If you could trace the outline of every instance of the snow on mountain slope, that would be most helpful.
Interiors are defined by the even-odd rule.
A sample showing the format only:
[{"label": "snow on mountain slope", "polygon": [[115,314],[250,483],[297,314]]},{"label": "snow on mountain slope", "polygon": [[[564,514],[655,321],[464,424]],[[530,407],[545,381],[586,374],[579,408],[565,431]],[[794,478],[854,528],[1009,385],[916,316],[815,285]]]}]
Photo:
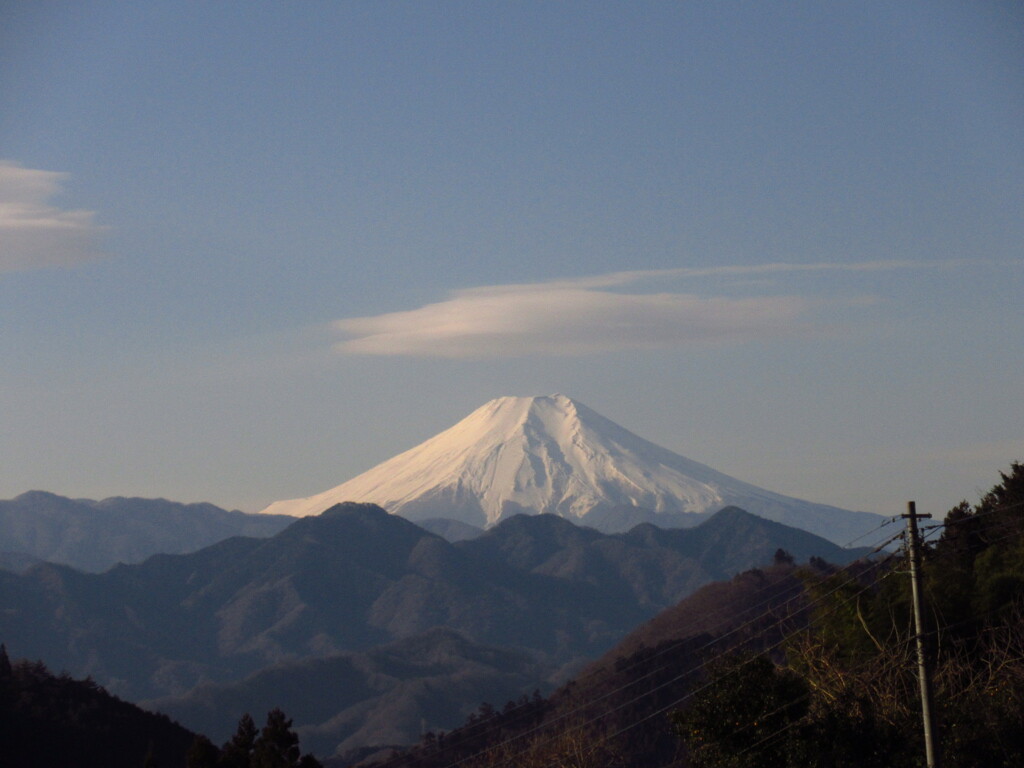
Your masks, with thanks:
[{"label": "snow on mountain slope", "polygon": [[489,402],[446,431],[332,489],[308,498],[274,502],[262,512],[300,516],[317,514],[339,501],[372,502],[414,521],[440,517],[456,519],[476,526],[489,526],[516,513],[551,513],[586,524],[588,514],[605,529],[616,528],[616,511],[646,509],[677,527],[681,515],[701,515],[733,504],[761,516],[808,530],[842,544],[877,525],[882,519],[869,513],[853,512],[786,497],[749,485],[646,441],[562,394],[545,397],[503,397]]}]

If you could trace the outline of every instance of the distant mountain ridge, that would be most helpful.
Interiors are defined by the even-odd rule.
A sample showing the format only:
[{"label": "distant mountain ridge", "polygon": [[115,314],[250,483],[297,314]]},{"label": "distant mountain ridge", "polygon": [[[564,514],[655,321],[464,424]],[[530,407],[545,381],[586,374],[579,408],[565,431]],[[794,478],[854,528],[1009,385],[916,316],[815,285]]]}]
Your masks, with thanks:
[{"label": "distant mountain ridge", "polygon": [[220,743],[232,734],[238,712],[282,708],[297,720],[302,744],[315,753],[327,755],[371,744],[404,744],[416,738],[424,729],[444,727],[459,720],[484,700],[506,701],[536,687],[549,670],[525,653],[474,643],[452,630],[437,627],[419,635],[360,652],[352,652],[281,662],[237,681],[201,684],[185,695],[143,702],[147,708],[170,715],[175,721],[201,724],[204,733]]},{"label": "distant mountain ridge", "polygon": [[[679,707],[686,696],[705,682],[700,667],[711,657],[739,651],[754,653],[777,646],[790,632],[806,626],[810,612],[805,580],[811,572],[823,577],[836,569],[823,563],[811,568],[782,564],[743,572],[732,579],[706,585],[640,627],[541,701],[497,712],[484,726],[472,721],[446,734],[444,739],[424,740],[407,750],[380,750],[356,765],[360,768],[446,768],[468,762],[500,744],[513,744],[514,753],[500,764],[517,766],[516,751],[524,764],[547,766],[575,764],[565,760],[565,744],[598,744],[586,765],[680,766],[679,738],[667,724],[667,713]],[[327,761],[327,767],[346,763]]]},{"label": "distant mountain ridge", "polygon": [[208,503],[185,504],[159,499],[112,497],[101,500],[73,499],[42,491],[30,491],[10,500],[0,500],[0,566],[20,572],[39,560],[69,565],[86,571],[99,572],[119,563],[136,563],[158,553],[178,554],[195,551],[232,536],[269,537],[295,521],[291,517],[257,515],[225,510]]},{"label": "distant mountain ridge", "polygon": [[[187,555],[156,555],[137,565],[120,565],[97,575],[54,564],[39,564],[22,576],[0,571],[0,636],[16,654],[37,656],[76,675],[88,674],[119,696],[159,700],[192,728],[213,733],[224,725],[216,702],[231,702],[235,710],[260,709],[264,700],[250,701],[287,668],[315,680],[315,669],[409,670],[409,680],[391,670],[392,684],[367,683],[366,699],[331,698],[330,685],[315,688],[316,711],[288,708],[303,734],[353,747],[397,738],[416,739],[423,718],[431,728],[451,728],[468,712],[456,710],[493,683],[499,696],[526,676],[522,656],[544,676],[574,669],[634,628],[703,584],[770,561],[777,548],[787,549],[799,562],[814,556],[841,562],[857,556],[819,537],[730,508],[692,529],[668,530],[644,524],[625,534],[607,535],[551,515],[512,517],[475,538],[453,544],[375,506],[350,503],[299,520],[269,539],[235,537]],[[430,689],[453,690],[444,707]],[[469,666],[446,654],[478,659]],[[354,686],[371,679],[355,675]],[[384,657],[373,650],[390,646]],[[324,667],[304,663],[324,659]]]},{"label": "distant mountain ridge", "polygon": [[490,401],[450,428],[419,445],[330,490],[305,498],[274,502],[263,512],[301,516],[319,513],[334,504],[349,501],[374,503],[414,521],[438,517],[451,518],[479,527],[491,526],[515,514],[554,514],[611,532],[626,530],[642,520],[670,527],[695,524],[702,516],[728,506],[738,506],[753,514],[813,532],[842,545],[873,528],[881,521],[877,515],[845,510],[784,496],[744,483],[641,438],[563,394],[544,397],[503,397]]}]

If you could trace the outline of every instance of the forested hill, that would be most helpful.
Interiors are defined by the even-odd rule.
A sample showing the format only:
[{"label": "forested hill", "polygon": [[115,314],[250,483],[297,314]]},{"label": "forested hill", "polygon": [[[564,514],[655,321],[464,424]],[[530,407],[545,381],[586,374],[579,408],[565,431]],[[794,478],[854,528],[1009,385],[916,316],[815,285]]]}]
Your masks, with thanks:
[{"label": "forested hill", "polygon": [[[815,611],[812,628],[787,644],[784,662],[774,664],[764,657],[720,659],[710,672],[711,683],[674,716],[677,729],[685,738],[694,768],[733,766],[736,755],[749,764],[781,766],[828,765],[867,768],[910,768],[924,764],[923,733],[911,618],[911,596],[906,564],[901,558],[892,567],[865,582],[850,581],[841,574],[808,583]],[[963,501],[946,515],[943,525],[926,525],[923,574],[926,654],[932,677],[938,753],[945,768],[997,768],[1024,765],[1024,466],[1017,462],[974,507]]]},{"label": "forested hill", "polygon": [[[464,727],[447,734],[428,734],[413,751],[376,757],[377,768],[428,768],[458,764],[463,768],[536,767],[564,764],[585,768],[625,765],[726,768],[757,765],[767,768],[918,768],[924,755],[907,563],[902,553],[837,568],[816,560],[812,567],[776,566],[739,575],[729,582],[709,585],[640,628],[577,679],[548,698],[482,706]],[[1024,467],[1017,462],[975,506],[963,502],[925,528],[924,591],[928,602],[927,655],[936,694],[940,754],[944,768],[1009,768],[1024,765]],[[895,518],[879,531],[878,542],[900,539],[904,521]]]},{"label": "forested hill", "polygon": [[193,733],[163,715],[147,711],[113,696],[89,678],[77,681],[65,673],[53,675],[41,661],[11,663],[4,645],[0,644],[0,764],[6,768],[235,768],[321,768],[321,764],[310,754],[303,755],[292,722],[281,709],[275,708],[267,713],[266,725],[260,730],[247,712],[240,717],[235,734],[219,749],[205,735]]},{"label": "forested hill", "polygon": [[107,768],[142,768],[146,763],[181,767],[196,735],[164,716],[145,711],[108,693],[89,679],[76,681],[65,674],[55,676],[40,662],[20,661],[12,665],[4,647],[0,645],[0,763],[7,768],[39,768],[49,766],[103,766]]}]

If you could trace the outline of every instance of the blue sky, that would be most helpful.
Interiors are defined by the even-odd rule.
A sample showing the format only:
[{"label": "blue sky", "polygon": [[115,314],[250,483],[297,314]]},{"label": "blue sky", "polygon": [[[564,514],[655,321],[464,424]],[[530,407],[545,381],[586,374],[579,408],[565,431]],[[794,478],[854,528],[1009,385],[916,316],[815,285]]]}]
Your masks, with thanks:
[{"label": "blue sky", "polygon": [[38,488],[76,497],[157,496],[255,510],[274,500],[323,491],[440,431],[496,396],[566,393],[653,442],[770,490],[844,507],[897,514],[909,498],[935,514],[990,487],[1010,462],[1024,457],[1024,14],[1016,2],[902,2],[898,3],[458,3],[8,2],[0,15],[0,499]]}]

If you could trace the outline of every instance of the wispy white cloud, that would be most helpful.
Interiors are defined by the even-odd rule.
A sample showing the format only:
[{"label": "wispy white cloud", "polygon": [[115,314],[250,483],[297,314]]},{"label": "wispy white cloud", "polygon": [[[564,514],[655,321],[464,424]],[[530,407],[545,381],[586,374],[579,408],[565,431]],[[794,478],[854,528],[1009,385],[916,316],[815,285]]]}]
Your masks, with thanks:
[{"label": "wispy white cloud", "polygon": [[630,348],[661,348],[685,345],[737,342],[796,332],[810,302],[797,297],[727,298],[668,293],[626,294],[562,283],[495,286],[457,292],[450,299],[409,311],[336,321],[335,328],[350,337],[336,346],[342,352],[352,354],[430,356],[451,358],[542,355],[578,355]]},{"label": "wispy white cloud", "polygon": [[[857,263],[775,264],[628,271],[540,283],[487,286],[458,291],[443,301],[407,311],[338,320],[332,325],[347,338],[336,345],[337,351],[347,354],[457,358],[474,358],[543,355],[580,355],[625,349],[651,349],[746,342],[814,332],[808,316],[819,301],[792,295],[735,298],[683,292],[632,293],[621,290],[628,285],[703,277],[747,277],[799,272],[862,272],[956,265],[949,262],[874,261]],[[864,304],[864,297],[849,300],[848,304]]]},{"label": "wispy white cloud", "polygon": [[13,162],[0,160],[0,272],[6,272],[51,267],[67,267],[95,258],[100,255],[95,243],[99,235],[105,228],[95,223],[95,213],[87,210],[63,210],[49,204],[49,200],[59,193],[67,174],[57,172],[25,168]]},{"label": "wispy white cloud", "polygon": [[839,272],[858,273],[930,268],[952,268],[982,263],[979,259],[967,260],[939,260],[935,261],[883,260],[860,262],[774,263],[751,265],[721,265],[705,267],[687,267],[652,270],[624,271],[570,280],[552,284],[570,285],[593,288],[608,288],[648,280],[656,280],[713,277],[761,277],[791,273]]}]

